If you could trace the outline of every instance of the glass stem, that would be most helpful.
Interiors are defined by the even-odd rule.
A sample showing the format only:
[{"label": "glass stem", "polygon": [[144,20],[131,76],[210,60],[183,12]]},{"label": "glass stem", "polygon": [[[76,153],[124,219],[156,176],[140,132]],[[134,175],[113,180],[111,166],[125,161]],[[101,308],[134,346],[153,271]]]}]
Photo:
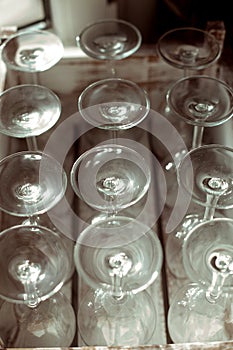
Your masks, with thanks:
[{"label": "glass stem", "polygon": [[132,266],[132,262],[130,258],[124,253],[120,252],[111,256],[109,259],[109,266],[111,270],[110,274],[112,278],[112,296],[117,299],[121,298],[124,294],[123,292],[122,283],[123,277],[127,275]]},{"label": "glass stem", "polygon": [[123,296],[122,285],[122,276],[119,274],[114,274],[113,277],[112,292],[112,296],[117,299],[121,298]]},{"label": "glass stem", "polygon": [[192,76],[193,74],[192,70],[188,69],[189,68],[184,68],[183,73],[183,77],[185,78],[189,76]]},{"label": "glass stem", "polygon": [[32,84],[38,85],[39,83],[39,73],[37,72],[33,72],[31,73],[32,77]]},{"label": "glass stem", "polygon": [[112,133],[113,144],[117,144],[117,137],[118,133],[116,129],[114,129],[113,128]]},{"label": "glass stem", "polygon": [[202,144],[203,135],[204,131],[204,127],[203,126],[199,126],[195,125],[193,129],[193,134],[192,145],[192,149],[195,149],[201,146]]},{"label": "glass stem", "polygon": [[37,307],[39,303],[36,287],[36,283],[32,281],[30,279],[26,281],[25,281],[24,285],[26,296],[27,294],[27,306],[33,308]]},{"label": "glass stem", "polygon": [[32,308],[36,307],[39,303],[40,302],[38,297],[37,288],[37,284],[38,278],[41,272],[41,267],[39,264],[31,262],[27,259],[22,261],[22,263],[19,263],[17,267],[17,271],[16,271],[19,281],[23,284],[25,293],[25,303],[26,303],[28,307],[32,307]]},{"label": "glass stem", "polygon": [[32,226],[40,225],[39,223],[40,219],[39,216],[37,216],[29,215],[22,223],[22,225],[34,225]]},{"label": "glass stem", "polygon": [[115,61],[113,60],[108,60],[107,63],[107,71],[110,72],[110,77],[114,78],[115,76],[116,78],[116,74]]},{"label": "glass stem", "polygon": [[212,268],[212,280],[210,285],[208,289],[207,288],[206,296],[207,300],[211,303],[215,303],[222,294],[223,290],[224,283],[226,279],[232,272],[232,265],[233,261],[232,256],[228,254],[230,253],[227,251],[219,251],[221,252],[216,251],[213,255],[209,262],[209,263]]},{"label": "glass stem", "polygon": [[206,297],[209,302],[211,303],[215,303],[221,295],[223,286],[227,275],[220,272],[221,271],[214,270],[212,275],[212,279],[211,284],[208,289],[206,293]]},{"label": "glass stem", "polygon": [[207,194],[206,201],[206,203],[204,215],[203,219],[206,220],[212,220],[214,218],[216,207],[219,198],[220,197],[212,194]]},{"label": "glass stem", "polygon": [[38,150],[37,141],[35,136],[31,136],[33,137],[28,137],[26,138],[27,146],[28,150],[31,151],[36,151]]}]

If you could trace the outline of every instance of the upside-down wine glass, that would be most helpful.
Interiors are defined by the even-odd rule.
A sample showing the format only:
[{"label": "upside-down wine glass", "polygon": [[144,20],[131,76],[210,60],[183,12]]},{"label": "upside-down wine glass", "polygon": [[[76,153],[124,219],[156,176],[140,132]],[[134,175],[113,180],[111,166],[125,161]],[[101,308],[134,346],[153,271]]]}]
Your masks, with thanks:
[{"label": "upside-down wine glass", "polygon": [[0,181],[2,185],[0,187],[0,209],[9,214],[20,217],[28,217],[28,221],[32,224],[36,224],[36,216],[44,213],[48,211],[56,205],[61,200],[65,193],[67,184],[67,180],[66,175],[62,167],[57,160],[50,156],[39,151],[24,151],[15,153],[4,158],[0,162]]},{"label": "upside-down wine glass", "polygon": [[27,146],[30,151],[34,151],[38,150],[36,136],[40,135],[53,127],[60,117],[61,111],[61,104],[57,95],[46,87],[38,85],[25,84],[12,87],[4,91],[0,96],[0,132],[11,137],[22,138],[26,138]]},{"label": "upside-down wine glass", "polygon": [[155,232],[145,225],[132,218],[121,216],[112,216],[91,225],[82,231],[77,240],[74,251],[74,257],[76,268],[87,284],[92,288],[84,297],[81,302],[78,313],[78,325],[80,334],[84,342],[88,345],[95,344],[113,346],[119,345],[130,346],[148,343],[156,326],[157,316],[156,309],[153,301],[146,289],[155,281],[160,272],[162,261],[162,251],[160,242]]},{"label": "upside-down wine glass", "polygon": [[221,48],[216,38],[208,32],[197,28],[189,27],[185,27],[181,28],[175,28],[163,34],[159,39],[157,43],[157,48],[159,54],[165,62],[174,67],[183,70],[186,77],[192,73],[189,71],[197,71],[205,68],[217,61],[221,53]]},{"label": "upside-down wine glass", "polygon": [[86,55],[92,58],[99,60],[104,60],[110,63],[110,71],[112,76],[116,76],[116,72],[112,62],[123,59],[130,56],[134,53],[140,48],[142,39],[140,31],[136,27],[130,23],[126,21],[117,19],[107,19],[103,20],[97,21],[87,26],[83,30],[76,38],[77,45],[81,48]]},{"label": "upside-down wine glass", "polygon": [[197,342],[226,341],[232,339],[233,331],[232,303],[233,289],[233,220],[228,218],[215,218],[199,224],[188,233],[184,243],[183,250],[184,266],[190,279],[193,283],[186,285],[175,295],[168,312],[168,326],[171,337],[174,342]]},{"label": "upside-down wine glass", "polygon": [[233,114],[233,91],[231,87],[221,80],[209,76],[197,75],[182,79],[175,83],[171,88],[167,96],[167,101],[170,108],[177,117],[182,119],[187,123],[193,126],[192,149],[201,146],[202,142],[204,127],[212,127],[220,125],[229,120]]},{"label": "upside-down wine glass", "polygon": [[108,144],[98,146],[94,147],[83,153],[75,162],[72,167],[70,175],[71,183],[73,189],[77,196],[87,204],[96,210],[104,212],[108,215],[113,216],[121,210],[126,208],[138,202],[147,192],[149,188],[151,179],[151,174],[150,169],[144,157],[134,150],[122,145]]},{"label": "upside-down wine glass", "polygon": [[80,113],[85,120],[92,125],[101,129],[112,130],[113,132],[113,137],[115,140],[117,130],[125,130],[133,127],[139,124],[148,114],[150,107],[150,102],[146,91],[135,83],[131,81],[119,78],[110,78],[91,83],[80,95],[78,101],[78,108]]},{"label": "upside-down wine glass", "polygon": [[64,51],[63,45],[59,37],[49,31],[43,30],[24,30],[26,31],[21,31],[9,37],[2,46],[2,59],[8,68],[12,70],[30,73],[32,77],[32,82],[37,85],[38,82],[38,73],[49,69],[59,62],[63,55]]},{"label": "upside-down wine glass", "polygon": [[[182,248],[185,238],[190,230],[203,221],[212,220],[215,215],[221,215],[221,213],[215,213],[216,209],[220,210],[233,208],[233,149],[220,145],[211,144],[199,147],[189,152],[181,162],[178,168],[178,180],[179,184],[191,197],[193,202],[199,205],[200,209],[204,207],[204,213],[200,211],[193,213],[189,213],[183,220],[179,227],[174,231],[168,235],[166,245],[166,258],[168,266],[171,272],[177,277],[183,278],[187,276],[183,263]],[[190,169],[190,160],[192,166]]]},{"label": "upside-down wine glass", "polygon": [[[66,250],[58,234],[44,227],[36,225],[18,225],[6,229],[0,233],[0,263],[1,267],[0,286],[0,297],[6,301],[0,308],[1,319],[4,319],[4,325],[0,323],[1,336],[6,344],[15,346],[22,345],[33,345],[45,346],[45,340],[49,341],[49,345],[53,340],[57,344],[63,344],[70,345],[73,339],[75,331],[75,320],[74,313],[71,306],[60,294],[56,294],[61,288],[65,282],[70,270],[70,260]],[[63,310],[64,314],[55,322],[54,316],[59,312],[59,308]],[[52,333],[50,327],[54,327]],[[7,314],[3,313],[7,310]]]},{"label": "upside-down wine glass", "polygon": [[[203,135],[205,128],[214,127],[218,126],[228,121],[233,116],[233,91],[231,87],[221,80],[207,76],[199,75],[179,79],[170,89],[167,94],[167,102],[170,109],[178,121],[181,120],[187,124],[193,126],[193,134],[191,148],[192,150],[202,145]],[[177,151],[175,159],[166,158],[164,161],[164,168],[166,172],[168,185],[173,186],[176,184],[176,175],[177,167],[187,151],[182,149]],[[172,189],[168,192],[173,193]],[[170,200],[168,197],[168,204]]]}]

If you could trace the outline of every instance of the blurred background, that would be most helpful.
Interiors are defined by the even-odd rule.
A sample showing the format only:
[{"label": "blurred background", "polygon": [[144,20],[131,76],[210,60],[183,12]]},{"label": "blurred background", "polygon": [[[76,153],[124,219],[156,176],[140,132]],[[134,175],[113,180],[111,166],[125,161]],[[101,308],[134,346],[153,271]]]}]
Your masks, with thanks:
[{"label": "blurred background", "polygon": [[143,43],[155,43],[160,35],[168,30],[176,27],[189,26],[205,29],[207,21],[224,21],[226,32],[226,43],[233,47],[233,26],[231,6],[232,2],[228,0],[157,0],[50,0],[0,0],[0,27],[7,26],[16,26],[21,29],[30,26],[35,26],[41,28],[49,28],[59,35],[65,46],[71,46],[75,45],[75,38],[87,24],[99,19],[108,18],[118,18],[126,20],[136,25],[141,32],[143,39]]}]

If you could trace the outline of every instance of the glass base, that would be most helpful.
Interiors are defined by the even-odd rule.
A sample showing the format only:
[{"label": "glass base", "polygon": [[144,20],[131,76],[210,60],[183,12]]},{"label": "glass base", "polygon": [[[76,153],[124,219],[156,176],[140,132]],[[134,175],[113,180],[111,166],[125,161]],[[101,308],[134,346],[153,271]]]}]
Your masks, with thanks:
[{"label": "glass base", "polygon": [[44,302],[40,303],[36,308],[30,308],[26,305],[10,303],[5,301],[1,306],[0,311],[0,318],[2,314],[4,318],[4,322],[1,322],[0,329],[1,338],[5,346],[15,348],[60,347],[67,347],[71,345],[75,334],[76,326],[75,315],[72,306],[64,295],[59,293]]},{"label": "glass base", "polygon": [[91,290],[86,295],[83,300],[78,313],[78,323],[80,334],[86,345],[119,346],[137,346],[141,344],[146,344],[150,339],[154,331],[157,317],[155,307],[151,298],[146,291],[134,295],[132,294],[128,294],[124,295],[120,298],[114,298],[110,291],[97,290]]}]

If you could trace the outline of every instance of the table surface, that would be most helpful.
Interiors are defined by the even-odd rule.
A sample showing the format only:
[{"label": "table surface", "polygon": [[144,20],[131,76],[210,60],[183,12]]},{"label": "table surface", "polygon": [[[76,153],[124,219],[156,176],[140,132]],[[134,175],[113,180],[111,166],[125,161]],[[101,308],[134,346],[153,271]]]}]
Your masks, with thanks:
[{"label": "table surface", "polygon": [[[55,92],[60,98],[62,105],[62,112],[60,120],[55,127],[37,138],[39,149],[43,150],[48,148],[47,142],[56,134],[55,130],[62,129],[63,124],[75,116],[77,119],[73,135],[63,133],[61,143],[65,147],[64,151],[66,155],[64,163],[65,171],[69,174],[72,164],[82,152],[102,142],[108,141],[111,135],[106,131],[90,127],[81,117],[77,111],[77,99],[81,92],[92,82],[109,77],[105,62],[98,61],[85,57],[78,57],[74,49],[71,54],[68,49],[66,55],[57,65],[48,71],[39,74],[39,84],[46,86]],[[168,65],[158,57],[155,46],[145,46],[128,59],[117,61],[115,66],[118,77],[133,81],[146,90],[149,96],[151,104],[151,111],[146,119],[139,125],[129,130],[119,132],[118,137],[123,144],[141,145],[149,150],[152,155],[152,161],[156,160],[160,165],[168,155],[167,150],[159,139],[160,137],[155,118],[165,115],[165,95],[172,83],[182,77],[182,71]],[[164,253],[164,262],[160,276],[149,289],[155,303],[158,315],[157,327],[152,338],[147,346],[153,349],[220,349],[233,349],[233,342],[228,342],[197,344],[172,344],[168,333],[166,320],[169,303],[179,287],[189,280],[177,280],[169,271],[166,265],[166,259]],[[167,204],[161,203],[162,207],[158,206],[157,195],[160,185],[156,173],[150,189],[150,206],[146,214],[146,220],[153,222],[153,227],[164,247],[167,235],[165,228],[167,222],[174,208],[174,198]],[[220,143],[233,147],[233,131],[232,120],[222,126],[205,132],[204,138],[205,142]],[[75,272],[73,278],[64,288],[77,312],[78,304],[88,288]],[[222,57],[219,62],[201,73],[217,77],[226,81],[229,85],[233,86],[233,74],[227,61]],[[72,189],[69,185],[66,196],[77,216],[81,218],[80,222],[85,224],[95,213],[73,195]],[[1,157],[14,152],[27,149],[25,140],[13,139],[2,135],[1,142],[3,146],[1,150]],[[12,86],[24,83],[31,83],[31,75],[12,71],[7,73],[6,87]],[[179,132],[186,140],[190,140],[192,128],[183,124],[178,124]],[[2,213],[1,228],[5,228],[18,220]],[[75,339],[72,346],[76,347],[85,346],[77,332]],[[57,209],[56,213],[69,219],[69,215],[58,211],[65,209],[62,207]],[[61,154],[57,154],[58,150],[53,149],[57,157],[61,157]],[[73,223],[68,221],[68,225]]]}]

